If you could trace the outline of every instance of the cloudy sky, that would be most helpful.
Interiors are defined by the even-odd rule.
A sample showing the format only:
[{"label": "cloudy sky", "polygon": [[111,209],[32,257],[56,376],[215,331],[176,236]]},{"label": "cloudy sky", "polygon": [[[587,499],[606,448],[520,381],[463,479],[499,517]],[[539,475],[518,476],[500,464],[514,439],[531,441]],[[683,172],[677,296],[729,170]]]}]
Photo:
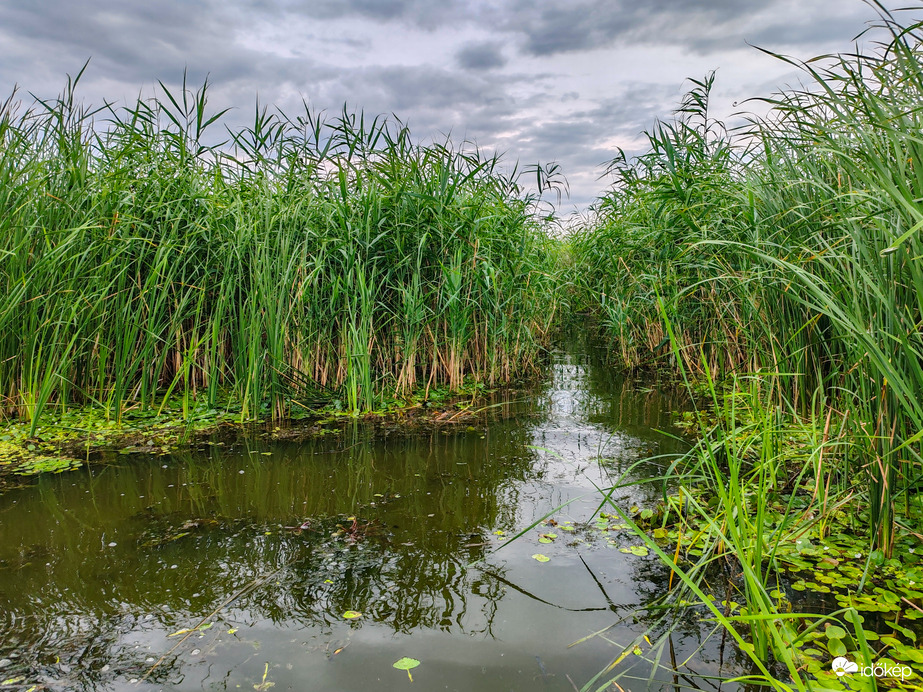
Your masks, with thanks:
[{"label": "cloudy sky", "polygon": [[372,113],[396,113],[420,139],[450,132],[454,140],[472,139],[485,149],[502,151],[511,163],[559,162],[570,182],[571,196],[561,211],[584,208],[602,188],[600,164],[613,157],[616,147],[638,152],[640,133],[658,118],[668,118],[684,89],[684,79],[717,70],[714,110],[721,116],[740,110],[734,104],[798,81],[798,72],[747,44],[802,58],[852,48],[854,39],[876,15],[873,8],[859,0],[455,0],[133,0],[30,0],[0,4],[0,100],[18,83],[22,95],[56,96],[65,80],[91,58],[80,92],[90,101],[124,99],[151,92],[158,80],[175,87],[187,67],[192,85],[210,75],[212,104],[217,108],[234,107],[229,122],[250,118],[255,98],[297,112],[303,98],[316,108],[337,111],[345,103]]}]

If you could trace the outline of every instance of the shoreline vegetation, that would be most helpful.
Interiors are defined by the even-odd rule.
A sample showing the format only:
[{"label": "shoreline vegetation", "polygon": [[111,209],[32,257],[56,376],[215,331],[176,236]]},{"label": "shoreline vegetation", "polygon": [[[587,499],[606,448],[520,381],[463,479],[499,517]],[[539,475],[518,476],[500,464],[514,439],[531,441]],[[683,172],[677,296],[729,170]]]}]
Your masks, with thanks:
[{"label": "shoreline vegetation", "polygon": [[207,86],[174,94],[161,85],[161,97],[121,107],[84,107],[74,95],[82,70],[58,99],[23,108],[12,95],[0,108],[0,211],[3,290],[0,307],[0,408],[3,414],[28,421],[34,434],[43,414],[93,404],[117,423],[128,409],[155,410],[173,395],[215,406],[223,396],[238,405],[241,420],[287,418],[293,411],[337,401],[352,413],[375,410],[383,400],[437,387],[461,388],[466,378],[495,387],[534,372],[558,310],[556,245],[545,232],[535,197],[523,194],[516,174],[501,173],[498,157],[486,157],[471,144],[415,144],[402,122],[346,112],[330,120],[308,109],[294,117],[257,106],[251,126],[218,134],[224,114],[207,108]]},{"label": "shoreline vegetation", "polygon": [[87,107],[74,96],[82,70],[58,99],[24,106],[12,94],[0,107],[0,414],[10,425],[0,432],[0,471],[66,470],[80,463],[75,449],[131,443],[156,431],[168,447],[192,430],[207,431],[219,422],[279,422],[304,416],[361,415],[431,403],[432,393],[503,386],[535,375],[559,309],[559,246],[546,231],[539,198],[524,192],[518,178],[537,175],[540,189],[554,186],[554,169],[501,173],[498,156],[486,157],[471,143],[416,145],[402,122],[347,112],[329,119],[306,108],[295,117],[256,106],[252,126],[233,130],[223,127],[224,113],[207,110],[208,85],[174,94],[161,85],[161,96],[122,107]]},{"label": "shoreline vegetation", "polygon": [[[673,573],[663,618],[583,689],[607,689],[621,677],[619,663],[640,647],[662,666],[672,623],[694,612],[751,659],[754,672],[741,682],[781,690],[921,688],[923,620],[923,146],[923,24],[904,25],[879,5],[884,40],[863,54],[827,55],[804,63],[778,56],[800,69],[806,86],[763,99],[770,113],[732,132],[708,110],[714,75],[693,81],[674,118],[649,130],[646,154],[616,157],[607,168],[616,183],[598,199],[590,219],[563,238],[551,235],[537,197],[473,146],[415,145],[402,123],[346,113],[328,121],[307,109],[295,118],[256,107],[254,125],[211,139],[224,114],[206,110],[206,86],[123,108],[86,109],[74,100],[75,78],[60,99],[21,112],[12,97],[0,110],[0,409],[22,431],[18,446],[32,444],[46,420],[89,408],[108,425],[167,410],[186,423],[231,401],[235,420],[284,421],[294,413],[333,405],[352,415],[387,408],[387,401],[425,401],[432,391],[499,386],[537,373],[557,323],[570,311],[595,317],[611,347],[613,368],[670,368],[697,394],[698,408],[687,419],[699,442],[664,471],[663,502],[634,514],[605,493],[600,509],[621,519]],[[839,676],[829,662],[844,657],[862,666],[910,666],[907,680]],[[541,194],[560,185],[555,166],[529,168]],[[804,593],[828,594],[822,609]]]},{"label": "shoreline vegetation", "polygon": [[[647,134],[649,150],[635,159],[619,156],[609,164],[616,185],[597,201],[597,218],[570,239],[576,304],[601,316],[618,363],[634,368],[656,359],[678,370],[702,404],[690,422],[698,432],[699,444],[671,466],[658,522],[631,523],[683,585],[667,598],[671,604],[696,602],[754,661],[751,682],[777,689],[920,689],[923,657],[918,640],[923,634],[923,491],[923,330],[923,139],[923,24],[903,25],[881,7],[882,40],[866,53],[824,56],[804,63],[778,56],[801,70],[804,87],[762,100],[771,111],[732,132],[709,113],[714,74],[694,81],[672,121],[659,123]],[[912,668],[907,680],[842,677],[829,664],[841,656],[867,667],[880,662]],[[824,594],[839,607],[797,611],[805,591]],[[711,601],[703,589],[718,568],[733,588]],[[609,500],[606,511],[626,512]]]},{"label": "shoreline vegetation", "polygon": [[201,400],[188,407],[179,396],[165,401],[157,411],[126,410],[118,422],[107,417],[104,411],[92,405],[43,416],[40,427],[31,435],[29,421],[7,421],[0,428],[0,492],[21,485],[29,477],[42,473],[58,473],[73,470],[85,465],[110,463],[114,454],[145,454],[168,455],[212,439],[256,435],[273,440],[299,440],[342,434],[345,426],[360,421],[387,433],[451,427],[463,424],[467,427],[483,419],[482,412],[496,407],[496,397],[515,390],[508,387],[491,390],[477,383],[468,382],[455,389],[439,388],[385,401],[375,410],[359,414],[343,410],[338,400],[324,406],[293,413],[282,421],[266,417],[241,420],[240,407],[232,402],[222,401],[214,409]]}]

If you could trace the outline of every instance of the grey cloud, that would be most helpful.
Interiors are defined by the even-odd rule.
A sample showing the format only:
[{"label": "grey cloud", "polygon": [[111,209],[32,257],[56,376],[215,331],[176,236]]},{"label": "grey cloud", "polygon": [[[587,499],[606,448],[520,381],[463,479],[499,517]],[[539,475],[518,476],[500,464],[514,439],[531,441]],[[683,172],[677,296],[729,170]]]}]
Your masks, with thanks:
[{"label": "grey cloud", "polygon": [[265,102],[274,102],[282,93],[313,93],[317,85],[334,77],[337,70],[319,61],[321,51],[289,57],[243,45],[237,40],[247,17],[219,2],[167,2],[139,5],[110,1],[91,4],[38,0],[34,3],[0,4],[0,40],[6,45],[4,62],[0,63],[0,85],[12,86],[14,82],[44,98],[60,91],[66,73],[74,73],[89,58],[91,63],[84,76],[80,93],[87,94],[97,102],[104,98],[134,97],[144,87],[151,87],[159,79],[175,89],[188,67],[188,84],[198,87],[209,74],[212,85],[212,102],[216,108],[238,106],[249,112],[248,104],[259,93]]},{"label": "grey cloud", "polygon": [[[566,115],[535,122],[523,119],[512,121],[513,133],[493,143],[499,148],[508,150],[524,163],[558,161],[571,183],[571,197],[569,204],[583,207],[589,204],[595,196],[607,183],[599,180],[605,164],[615,156],[615,150],[604,143],[614,137],[627,142],[638,140],[641,132],[651,127],[658,116],[663,116],[676,106],[680,94],[679,85],[670,86],[635,83],[627,85],[621,93],[597,100]],[[642,153],[628,148],[627,155]]]},{"label": "grey cloud", "polygon": [[311,18],[326,19],[335,19],[353,17],[361,17],[373,20],[386,21],[399,21],[423,28],[432,29],[447,23],[454,23],[464,16],[465,4],[456,0],[442,0],[435,2],[428,0],[309,0],[305,2],[299,2],[288,5],[287,11]]},{"label": "grey cloud", "polygon": [[[840,0],[834,13],[818,14],[818,6],[811,3],[794,3],[783,0],[687,0],[678,4],[676,0],[580,0],[564,3],[554,0],[514,0],[504,3],[416,0],[313,0],[284,5],[284,12],[321,19],[356,17],[393,22],[430,29],[470,25],[495,35],[497,44],[511,37],[515,38],[522,52],[532,56],[548,56],[596,49],[614,45],[675,45],[700,53],[712,53],[732,45],[743,48],[747,42],[768,47],[814,45],[822,41],[850,38],[861,30],[861,18],[869,18],[875,13],[860,0]],[[471,69],[478,69],[477,54],[472,54],[472,65],[460,64]],[[898,7],[898,0],[885,0],[886,5]]]},{"label": "grey cloud", "polygon": [[[677,104],[678,91],[675,87],[640,84],[632,84],[619,95],[598,100],[590,107],[575,111],[567,116],[546,121],[523,131],[522,139],[538,151],[553,149],[569,153],[568,158],[582,166],[597,166],[613,156],[613,150],[601,147],[600,142],[614,136],[630,139],[637,137],[640,132],[650,127],[658,116],[662,116]],[[601,152],[607,152],[602,158],[598,158]]]},{"label": "grey cloud", "polygon": [[824,17],[822,21],[795,24],[775,21],[763,26],[756,27],[747,35],[747,41],[753,45],[770,48],[775,46],[788,47],[832,41],[842,42],[844,38],[853,38],[865,28],[855,14]]},{"label": "grey cloud", "polygon": [[[658,117],[668,117],[681,92],[679,81],[688,74],[681,66],[667,65],[645,71],[670,86],[627,83],[635,71],[630,52],[621,64],[602,64],[597,55],[582,59],[579,53],[614,46],[668,46],[708,55],[717,68],[748,41],[771,49],[781,47],[803,56],[826,41],[845,49],[873,11],[859,0],[798,3],[794,0],[588,0],[511,0],[500,4],[487,0],[265,0],[159,0],[150,4],[108,0],[35,0],[0,3],[0,95],[15,82],[44,97],[57,93],[65,78],[93,56],[82,86],[91,100],[130,98],[162,78],[173,89],[188,66],[190,83],[196,86],[210,73],[214,108],[237,106],[228,119],[249,119],[256,94],[262,102],[296,112],[303,97],[316,108],[338,111],[344,102],[372,114],[393,112],[409,123],[416,137],[438,137],[440,132],[474,139],[485,149],[498,149],[525,163],[558,160],[571,180],[575,203],[585,204],[603,185],[595,181],[601,163],[612,157],[609,139],[631,142]],[[446,37],[444,53],[414,55],[411,50],[394,52],[395,64],[382,64],[381,48],[394,28],[407,37],[435,31]],[[555,63],[536,59],[566,55],[577,76],[534,71]],[[740,84],[728,86],[734,97],[770,94],[772,74],[749,77],[766,85],[748,92]],[[286,50],[257,35],[254,26],[277,30],[289,39]],[[599,72],[616,93],[594,93],[587,76]],[[467,41],[457,50],[456,30]],[[432,38],[420,42],[432,53]]]},{"label": "grey cloud", "polygon": [[815,45],[829,40],[842,41],[855,35],[862,29],[862,21],[875,13],[860,1],[839,3],[836,13],[819,14],[823,10],[808,2],[794,5],[783,0],[689,0],[680,4],[672,0],[649,0],[643,2],[620,0],[581,0],[577,2],[561,3],[550,0],[518,0],[503,11],[497,11],[493,18],[495,24],[518,38],[522,53],[533,56],[547,56],[591,50],[616,45],[671,45],[704,55],[733,47],[742,48],[749,42],[769,47]]},{"label": "grey cloud", "polygon": [[[30,56],[39,68],[59,75],[75,69],[91,56],[94,68],[105,72],[108,78],[130,82],[149,81],[170,73],[181,72],[187,65],[213,73],[217,79],[235,79],[260,76],[267,69],[280,69],[280,65],[268,65],[273,60],[259,59],[253,52],[235,44],[233,14],[219,12],[205,3],[190,4],[191,11],[176,3],[166,2],[139,6],[113,2],[83,6],[79,3],[58,3],[45,1],[7,5],[0,10],[0,35],[7,33],[6,41],[14,54]],[[1,68],[0,77],[6,77],[7,69]]]},{"label": "grey cloud", "polygon": [[464,69],[481,71],[503,67],[507,61],[503,54],[501,46],[495,42],[488,41],[469,43],[457,52],[456,57],[458,64]]},{"label": "grey cloud", "polygon": [[654,0],[646,2],[613,2],[609,0],[587,0],[571,3],[558,3],[545,0],[534,2],[519,0],[514,11],[507,18],[505,28],[521,36],[523,52],[531,55],[544,56],[594,49],[620,42],[641,43],[668,43],[680,38],[678,29],[683,25],[694,24],[698,32],[717,23],[731,22],[766,4],[764,0],[722,0],[718,1],[700,0],[684,3],[681,10],[668,0]]},{"label": "grey cloud", "polygon": [[505,93],[505,83],[497,80],[485,80],[475,76],[430,66],[386,66],[344,70],[321,86],[325,102],[343,100],[362,106],[367,110],[395,111],[399,114],[426,111],[452,113],[462,110],[503,106],[512,111],[516,104]]}]

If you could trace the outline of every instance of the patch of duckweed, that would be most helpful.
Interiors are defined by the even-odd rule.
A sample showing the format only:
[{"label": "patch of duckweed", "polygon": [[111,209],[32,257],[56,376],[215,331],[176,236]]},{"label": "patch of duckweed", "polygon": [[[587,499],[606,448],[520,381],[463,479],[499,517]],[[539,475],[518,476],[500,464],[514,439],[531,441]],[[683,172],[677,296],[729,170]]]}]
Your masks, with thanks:
[{"label": "patch of duckweed", "polygon": [[16,473],[23,475],[33,475],[41,473],[59,473],[75,469],[81,466],[82,462],[76,459],[65,457],[48,457],[40,456],[31,458],[19,464]]},{"label": "patch of duckweed", "polygon": [[82,461],[68,456],[50,455],[45,453],[46,446],[33,443],[22,444],[10,441],[13,436],[3,435],[8,439],[0,439],[0,473],[7,472],[25,476],[48,472],[57,473],[79,467]]},{"label": "patch of duckweed", "polygon": [[161,410],[127,410],[117,419],[98,407],[89,407],[45,414],[34,435],[29,436],[30,426],[27,421],[6,421],[0,428],[0,472],[8,474],[31,475],[49,472],[58,473],[76,468],[91,458],[91,454],[102,450],[141,451],[152,453],[167,453],[199,434],[212,432],[222,425],[231,423],[240,415],[231,408],[221,411],[207,406],[203,403],[183,408],[183,401],[168,402]]},{"label": "patch of duckweed", "polygon": [[[123,411],[117,416],[98,406],[68,409],[64,411],[48,410],[34,434],[30,436],[30,422],[23,420],[0,421],[0,479],[13,475],[28,476],[49,472],[56,473],[73,469],[95,460],[94,452],[107,451],[123,453],[168,454],[200,438],[225,428],[250,429],[257,425],[264,425],[262,435],[275,440],[340,434],[344,421],[356,419],[356,414],[343,410],[342,402],[335,400],[312,409],[307,408],[295,409],[289,419],[271,427],[267,422],[270,416],[268,407],[255,418],[243,419],[240,406],[229,400],[223,401],[220,406],[211,406],[204,401],[191,401],[177,397],[166,402],[159,408],[134,408]],[[440,425],[467,423],[480,412],[481,399],[489,390],[481,383],[467,380],[459,390],[434,389],[401,399],[387,399],[378,409],[362,414],[365,420],[386,422],[391,421],[400,426],[409,425],[412,420]]]}]

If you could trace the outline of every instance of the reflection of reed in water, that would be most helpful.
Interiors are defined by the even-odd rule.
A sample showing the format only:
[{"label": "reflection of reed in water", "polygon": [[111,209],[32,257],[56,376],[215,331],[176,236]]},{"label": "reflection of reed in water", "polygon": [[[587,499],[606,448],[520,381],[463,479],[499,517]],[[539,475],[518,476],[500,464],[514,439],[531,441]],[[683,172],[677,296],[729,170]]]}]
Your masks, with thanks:
[{"label": "reflection of reed in water", "polygon": [[658,435],[656,431],[678,432],[672,423],[675,413],[690,409],[691,403],[686,389],[676,387],[668,381],[661,381],[653,374],[626,372],[613,366],[607,359],[607,351],[595,345],[590,333],[592,329],[584,328],[566,330],[567,340],[555,355],[552,371],[553,377],[544,382],[535,402],[547,412],[550,407],[549,399],[556,393],[567,393],[569,400],[569,413],[576,419],[625,436],[633,436],[646,440],[655,440],[668,451],[676,451],[666,436]]},{"label": "reflection of reed in water", "polygon": [[[18,667],[33,675],[42,670],[42,661],[59,659],[87,690],[100,683],[89,671],[123,658],[122,668],[139,673],[148,655],[124,650],[125,642],[140,631],[174,632],[201,618],[251,580],[287,565],[272,582],[232,604],[218,617],[227,623],[257,620],[329,630],[346,609],[365,613],[355,626],[381,625],[401,634],[421,628],[489,635],[502,587],[466,574],[462,566],[482,557],[490,528],[515,522],[518,483],[529,476],[534,459],[524,429],[510,425],[500,440],[478,431],[381,440],[357,434],[347,440],[265,444],[251,441],[212,449],[208,455],[190,453],[40,480],[37,487],[16,497],[17,524],[0,526],[0,609],[13,616],[2,624],[0,641],[18,641]],[[369,529],[356,540],[343,531],[352,516]],[[284,528],[308,520],[310,527],[299,532]],[[23,560],[38,545],[43,553]]]}]

